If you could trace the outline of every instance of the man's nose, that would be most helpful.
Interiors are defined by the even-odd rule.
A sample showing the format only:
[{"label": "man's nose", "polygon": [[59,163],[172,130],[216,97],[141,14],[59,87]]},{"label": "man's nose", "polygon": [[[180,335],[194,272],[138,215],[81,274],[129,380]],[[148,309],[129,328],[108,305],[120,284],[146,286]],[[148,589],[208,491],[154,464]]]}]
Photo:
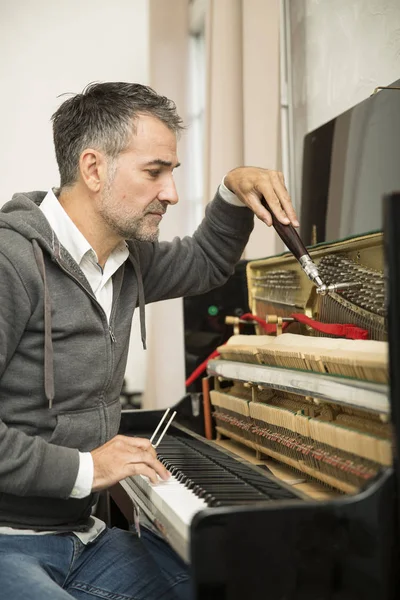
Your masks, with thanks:
[{"label": "man's nose", "polygon": [[176,185],[172,174],[164,183],[161,191],[159,192],[158,197],[159,200],[168,202],[170,204],[176,204],[179,200],[178,194],[176,189]]}]

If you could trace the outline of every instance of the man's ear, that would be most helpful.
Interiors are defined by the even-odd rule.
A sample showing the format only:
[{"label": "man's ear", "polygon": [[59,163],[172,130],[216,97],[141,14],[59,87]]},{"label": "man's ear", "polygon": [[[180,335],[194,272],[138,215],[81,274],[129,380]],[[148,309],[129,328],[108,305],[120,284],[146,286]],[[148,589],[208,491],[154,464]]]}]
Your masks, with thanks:
[{"label": "man's ear", "polygon": [[106,180],[107,174],[107,164],[106,157],[100,151],[89,148],[83,151],[80,157],[80,162],[79,162],[81,178],[90,191],[94,193],[99,192],[103,184]]}]

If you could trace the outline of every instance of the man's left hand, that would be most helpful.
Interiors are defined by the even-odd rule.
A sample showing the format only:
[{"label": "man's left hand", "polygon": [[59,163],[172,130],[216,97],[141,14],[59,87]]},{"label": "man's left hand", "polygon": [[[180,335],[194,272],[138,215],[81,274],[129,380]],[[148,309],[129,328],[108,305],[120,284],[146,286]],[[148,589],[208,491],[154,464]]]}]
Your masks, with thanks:
[{"label": "man's left hand", "polygon": [[288,192],[286,188],[282,172],[267,169],[252,167],[239,167],[231,171],[225,176],[224,183],[240,200],[254,212],[257,217],[269,226],[273,225],[270,212],[262,205],[261,200],[264,198],[270,209],[281,223],[286,224],[290,223],[297,228],[299,223]]}]

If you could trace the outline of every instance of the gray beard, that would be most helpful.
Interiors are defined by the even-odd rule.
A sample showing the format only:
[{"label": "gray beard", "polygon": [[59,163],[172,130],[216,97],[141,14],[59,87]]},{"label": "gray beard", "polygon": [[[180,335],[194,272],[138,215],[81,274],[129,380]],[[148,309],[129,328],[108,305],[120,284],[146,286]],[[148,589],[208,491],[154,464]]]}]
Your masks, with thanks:
[{"label": "gray beard", "polygon": [[[118,218],[110,207],[110,195],[109,190],[105,190],[105,192],[100,209],[102,217],[109,227],[120,237],[126,240],[134,240],[148,242],[154,242],[158,240],[159,236],[159,228],[149,230],[145,223],[146,215],[128,218]],[[157,212],[165,213],[166,207],[158,200],[151,203],[147,208],[146,213]]]},{"label": "gray beard", "polygon": [[118,222],[110,215],[106,213],[102,213],[103,218],[111,229],[120,237],[127,240],[134,240],[148,242],[154,242],[158,240],[159,234],[159,230],[148,231],[144,223],[145,216],[138,218],[125,223]]}]

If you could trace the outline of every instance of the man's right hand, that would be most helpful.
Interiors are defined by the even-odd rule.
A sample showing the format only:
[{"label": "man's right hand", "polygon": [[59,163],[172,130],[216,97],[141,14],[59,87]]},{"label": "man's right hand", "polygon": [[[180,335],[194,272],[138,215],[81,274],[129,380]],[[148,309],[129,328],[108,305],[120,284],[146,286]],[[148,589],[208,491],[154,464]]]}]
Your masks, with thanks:
[{"label": "man's right hand", "polygon": [[170,475],[167,470],[157,458],[156,452],[148,439],[117,435],[102,446],[96,449],[91,452],[94,468],[94,473],[92,489],[93,492],[105,489],[130,476],[141,475],[147,476],[153,484],[158,482],[158,476],[167,481]]}]

